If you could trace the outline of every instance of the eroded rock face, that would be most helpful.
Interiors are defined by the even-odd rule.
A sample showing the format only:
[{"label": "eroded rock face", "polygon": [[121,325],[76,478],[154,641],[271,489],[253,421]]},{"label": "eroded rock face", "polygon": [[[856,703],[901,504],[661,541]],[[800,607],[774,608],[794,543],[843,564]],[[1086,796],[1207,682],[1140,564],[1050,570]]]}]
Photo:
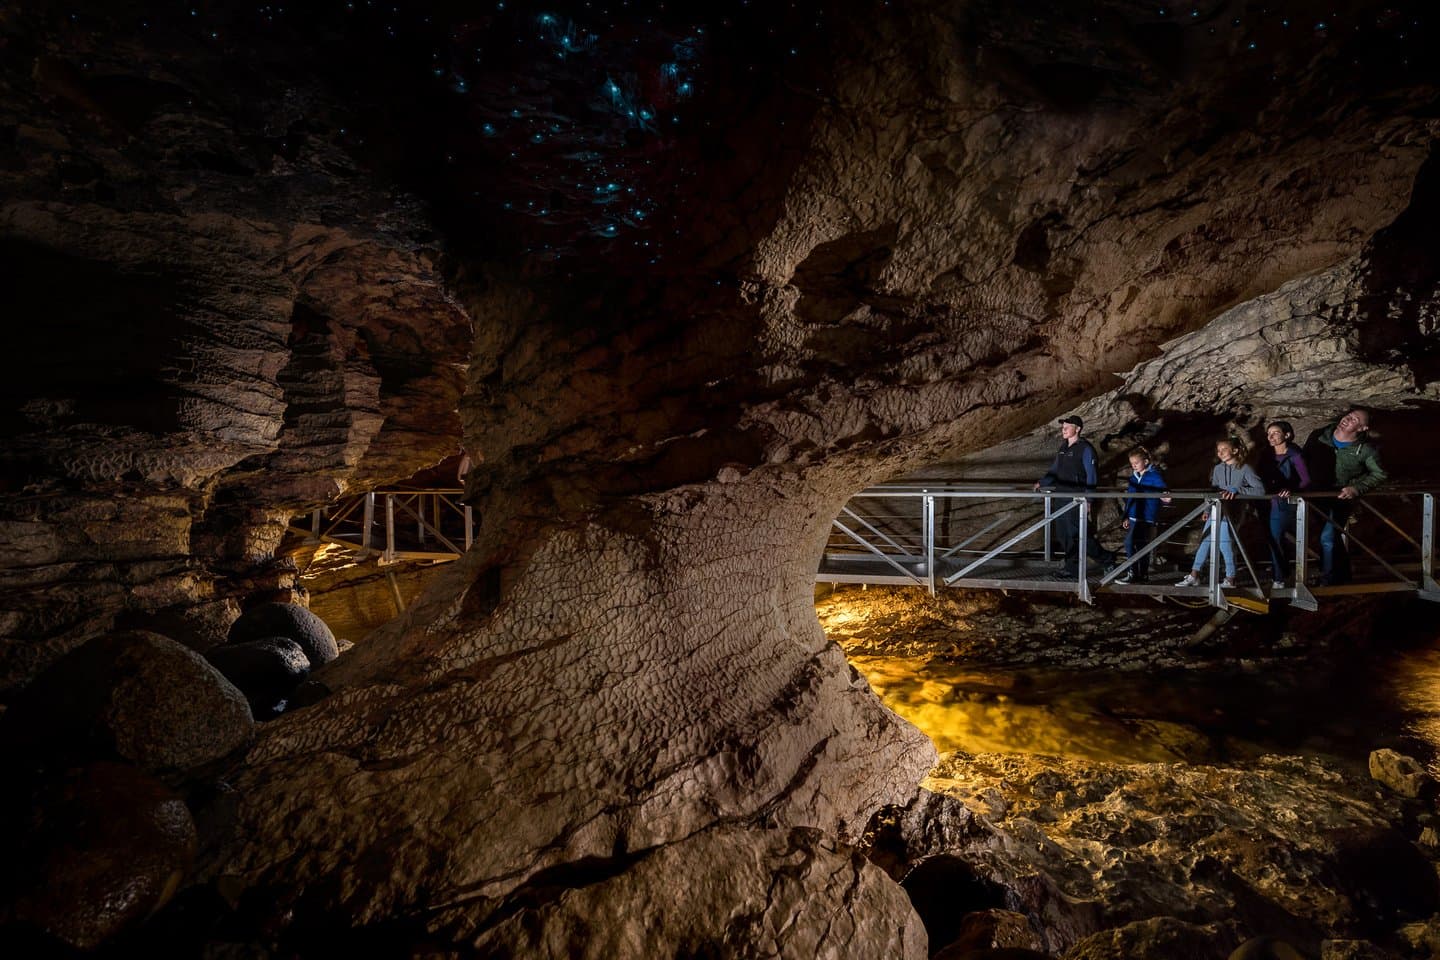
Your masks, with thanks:
[{"label": "eroded rock face", "polygon": [[174,895],[189,871],[196,847],[196,827],[183,801],[158,782],[126,765],[103,763],[69,771],[36,787],[28,804],[4,804],[12,816],[3,828],[8,842],[7,895],[0,917],[43,930],[74,948],[93,949],[158,909]]},{"label": "eroded rock face", "polygon": [[0,722],[6,744],[41,762],[54,762],[57,758],[124,759],[150,772],[180,775],[221,759],[246,745],[254,734],[254,723],[244,695],[200,655],[167,638],[141,630],[98,637],[56,662],[27,687]]},{"label": "eroded rock face", "polygon": [[13,688],[70,647],[113,626],[122,615],[193,606],[287,584],[292,571],[267,569],[290,514],[346,490],[405,477],[453,452],[460,432],[456,410],[470,333],[469,319],[444,288],[438,255],[419,204],[368,177],[337,144],[340,110],[315,80],[218,48],[209,53],[165,19],[122,6],[68,15],[41,9],[5,20],[1,244],[10,277],[5,311],[13,330],[3,381],[6,407],[0,546],[11,559],[0,583],[11,599],[0,632],[0,690]]},{"label": "eroded rock face", "polygon": [[[1343,259],[1403,210],[1426,151],[1427,123],[1337,110],[1321,139],[1310,135],[1309,89],[1330,67],[1316,60],[1239,129],[1209,114],[1229,50],[1201,39],[1169,81],[1127,74],[1129,100],[1060,110],[1026,84],[1027,45],[996,42],[1013,59],[999,72],[929,51],[965,49],[988,13],[979,5],[957,20],[925,6],[856,33],[835,54],[844,65],[793,169],[780,163],[737,201],[740,208],[778,186],[779,202],[730,238],[741,246],[737,283],[658,274],[641,288],[576,281],[561,297],[537,284],[497,284],[469,294],[479,333],[466,405],[467,443],[486,457],[470,484],[487,517],[480,542],[408,616],[326,672],[338,692],[292,724],[282,719],[256,749],[242,778],[246,844],[223,869],[238,882],[311,889],[315,905],[366,921],[467,892],[492,900],[565,863],[633,856],[705,831],[717,818],[808,825],[853,838],[877,805],[909,795],[931,749],[852,682],[814,627],[808,582],[828,521],[851,490],[957,442],[978,447],[1032,425],[1218,307]],[[1056,908],[1052,921],[1073,940],[1096,929]],[[367,856],[395,865],[378,880],[363,869]],[[349,823],[340,811],[364,803],[366,823]]]},{"label": "eroded rock face", "polygon": [[[572,877],[556,876],[557,885],[575,888],[558,900],[543,890],[548,878],[540,874],[497,908],[501,918],[477,937],[464,929],[476,916],[468,909],[440,911],[430,924],[446,941],[470,942],[484,955],[548,958],[592,958],[666,956],[894,957],[898,960],[921,960],[928,955],[925,932],[904,894],[868,861],[814,830],[769,831],[719,828],[658,848],[620,870],[579,886]],[[575,869],[586,873],[599,865],[576,864]]]},{"label": "eroded rock face", "polygon": [[[271,554],[286,512],[385,471],[386,429],[401,426],[419,450],[440,442],[419,428],[451,409],[435,400],[401,415],[387,395],[454,399],[455,368],[423,361],[427,340],[453,346],[468,314],[477,321],[464,414],[466,446],[485,460],[468,483],[486,518],[479,542],[406,616],[325,671],[334,695],[268,729],[238,773],[240,838],[213,868],[230,888],[263,891],[280,917],[302,915],[345,926],[428,915],[434,904],[457,904],[449,929],[468,942],[521,935],[488,908],[536,881],[528,943],[569,944],[578,924],[565,901],[580,896],[614,916],[643,915],[653,884],[644,867],[674,851],[706,849],[718,825],[806,827],[854,840],[877,807],[906,800],[935,756],[929,742],[885,710],[821,634],[811,607],[811,576],[830,519],[853,490],[954,448],[975,449],[1026,431],[1219,309],[1351,256],[1404,210],[1429,149],[1431,92],[1376,49],[1283,47],[1265,64],[1241,56],[1235,34],[1176,30],[1135,6],[1105,7],[1104,17],[982,2],[852,11],[840,16],[814,102],[780,83],[734,99],[746,120],[676,196],[693,238],[653,272],[624,257],[581,269],[533,262],[460,270],[452,299],[441,284],[417,210],[380,192],[327,137],[286,119],[311,88],[259,82],[280,144],[235,144],[234,110],[159,112],[139,121],[177,156],[253,158],[242,191],[224,169],[177,181],[163,155],[138,157],[162,203],[56,198],[41,182],[55,151],[17,133],[23,194],[0,217],[36,277],[89,266],[130,279],[150,264],[174,264],[182,280],[160,286],[165,315],[144,423],[82,416],[72,390],[50,390],[23,415],[17,446],[42,475],[179,486],[165,544],[146,559],[172,558],[188,532],[192,552],[252,565]],[[757,936],[794,918],[857,912],[849,878],[892,908],[894,892],[845,863],[840,876],[796,881],[809,898],[765,914]],[[59,536],[50,520],[60,501],[36,499],[12,529],[40,557]],[[72,144],[33,80],[13,78],[47,145]],[[600,863],[621,873],[593,892],[541,886],[568,865]],[[708,922],[663,918],[663,925],[723,944],[726,919],[714,910]],[[1336,102],[1360,52],[1375,59],[1363,97]],[[835,951],[863,954],[871,933],[841,924]],[[207,76],[220,65],[179,59],[168,82],[186,89],[188,64]],[[47,443],[58,430],[73,433],[74,465]],[[33,579],[52,586],[62,550]],[[686,876],[709,876],[709,863],[686,857]],[[727,841],[721,864],[758,844]],[[736,884],[715,897],[743,901],[753,888]],[[387,345],[415,366],[379,362]],[[772,117],[801,119],[777,134]]]},{"label": "eroded rock face", "polygon": [[[954,754],[943,759],[928,785],[960,798],[997,830],[990,839],[978,839],[962,853],[970,868],[1018,893],[1028,913],[1041,916],[1051,949],[1063,950],[1094,933],[1141,918],[1178,917],[1193,923],[1216,925],[1234,944],[1258,931],[1296,944],[1316,944],[1328,937],[1377,938],[1390,935],[1404,921],[1431,916],[1440,900],[1433,867],[1392,824],[1398,818],[1386,799],[1342,769],[1316,760],[1272,756],[1242,769],[1203,765],[1113,765],[1038,757]],[[1205,937],[1182,931],[1195,950],[1217,932],[1214,925]],[[1095,941],[1112,941],[1132,935],[1115,932]]]}]

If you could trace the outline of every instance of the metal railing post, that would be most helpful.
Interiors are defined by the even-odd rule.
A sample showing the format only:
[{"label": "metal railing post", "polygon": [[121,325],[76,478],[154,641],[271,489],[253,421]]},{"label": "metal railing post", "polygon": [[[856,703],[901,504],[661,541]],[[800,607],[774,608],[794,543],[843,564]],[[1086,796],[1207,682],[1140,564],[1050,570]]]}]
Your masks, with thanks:
[{"label": "metal railing post", "polygon": [[935,519],[935,497],[927,493],[923,499],[923,520],[925,535],[926,568],[929,593],[934,596],[936,592]]},{"label": "metal railing post", "polygon": [[363,511],[361,542],[362,548],[368,550],[372,543],[372,528],[374,523],[375,505],[375,492],[366,493]]},{"label": "metal railing post", "polygon": [[1296,502],[1295,562],[1294,567],[1295,584],[1292,601],[1293,606],[1301,610],[1314,611],[1318,609],[1318,603],[1307,586],[1308,572],[1308,554],[1307,550],[1308,532],[1308,505],[1304,497],[1299,497]]},{"label": "metal railing post", "polygon": [[1422,517],[1421,558],[1422,571],[1420,596],[1432,600],[1440,600],[1440,586],[1434,577],[1435,525],[1436,527],[1434,494],[1423,493]]},{"label": "metal railing post", "polygon": [[471,506],[467,504],[464,508],[464,521],[465,527],[464,536],[465,547],[467,551],[472,546],[473,540],[473,511]]},{"label": "metal railing post", "polygon": [[1220,556],[1219,546],[1220,538],[1220,523],[1222,519],[1222,510],[1220,500],[1212,500],[1210,513],[1211,525],[1210,536],[1209,591],[1211,604],[1217,607],[1225,607],[1223,593],[1220,588],[1219,570]]},{"label": "metal railing post", "polygon": [[386,531],[386,543],[384,557],[387,562],[393,561],[395,556],[394,494],[385,494]]},{"label": "metal railing post", "polygon": [[[416,498],[416,513],[417,533],[420,544],[422,544],[426,541],[424,515],[425,517],[425,510],[424,506],[425,498],[425,494],[419,494]],[[436,526],[438,530],[438,523]]]},{"label": "metal railing post", "polygon": [[317,507],[312,514],[311,535],[312,539],[318,541],[320,536],[322,508]]},{"label": "metal railing post", "polygon": [[1078,556],[1078,571],[1077,594],[1082,601],[1088,604],[1093,602],[1090,594],[1087,568],[1088,560],[1087,549],[1089,517],[1089,506],[1087,498],[1081,497],[1077,499],[1079,507],[1078,535],[1079,539],[1077,552]]},{"label": "metal railing post", "polygon": [[1043,534],[1044,538],[1044,559],[1048,562],[1053,560],[1051,523],[1052,515],[1052,495],[1047,491],[1043,497],[1044,516],[1046,521]]}]

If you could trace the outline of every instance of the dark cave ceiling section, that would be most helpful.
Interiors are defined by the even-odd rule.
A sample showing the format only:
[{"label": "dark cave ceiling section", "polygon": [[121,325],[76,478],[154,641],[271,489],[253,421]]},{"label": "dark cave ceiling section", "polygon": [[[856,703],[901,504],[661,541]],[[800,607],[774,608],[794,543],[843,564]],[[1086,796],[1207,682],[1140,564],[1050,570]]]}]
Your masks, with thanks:
[{"label": "dark cave ceiling section", "polygon": [[[798,152],[809,116],[829,97],[829,73],[847,69],[840,21],[903,17],[912,33],[935,29],[928,16],[882,0],[867,4],[629,2],[625,0],[378,3],[373,0],[334,0],[302,6],[197,3],[131,4],[86,13],[73,5],[52,5],[49,18],[74,41],[75,61],[42,64],[83,102],[100,103],[113,116],[152,112],[185,89],[163,80],[164,67],[223,57],[233,86],[212,94],[231,102],[282,77],[322,80],[350,114],[310,111],[299,97],[287,127],[258,130],[254,151],[292,157],[318,140],[339,145],[361,164],[390,174],[401,188],[429,200],[433,220],[457,253],[563,262],[580,271],[602,262],[668,270],[714,250],[747,214],[722,208],[742,200],[751,207],[778,195],[788,156]],[[1319,55],[1351,59],[1354,88],[1388,89],[1427,67],[1415,58],[1433,37],[1428,19],[1415,4],[1331,4],[1319,15],[1313,3],[1166,2],[1065,4],[979,0],[946,9],[965,48],[954,52],[978,78],[1003,83],[1021,101],[1062,114],[1160,94],[1188,68],[1187,52],[1223,42],[1245,68],[1232,72],[1216,122],[1233,130],[1253,123],[1290,74]],[[113,34],[130,38],[118,48],[160,50],[146,83],[105,57]],[[262,156],[210,157],[210,166],[243,176]],[[1213,124],[1198,137],[1223,135]]]}]

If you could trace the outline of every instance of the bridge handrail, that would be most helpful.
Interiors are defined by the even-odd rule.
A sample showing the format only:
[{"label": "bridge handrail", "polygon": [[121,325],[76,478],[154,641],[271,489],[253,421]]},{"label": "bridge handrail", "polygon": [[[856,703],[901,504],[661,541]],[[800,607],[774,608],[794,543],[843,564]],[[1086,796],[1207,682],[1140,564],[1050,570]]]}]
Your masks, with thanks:
[{"label": "bridge handrail", "polygon": [[[1257,501],[1272,501],[1278,494],[1229,495],[1214,488],[1185,488],[1148,492],[1108,489],[1060,489],[1010,483],[927,484],[906,482],[874,485],[854,495],[841,514],[856,523],[855,531],[835,519],[841,542],[827,545],[825,556],[852,558],[857,547],[888,565],[900,576],[935,591],[937,582],[954,586],[995,557],[1032,554],[1011,549],[1041,530],[1044,535],[1042,558],[1052,560],[1052,529],[1057,519],[1078,507],[1078,540],[1082,545],[1073,586],[1083,601],[1091,599],[1084,544],[1098,517],[1099,501],[1161,500],[1182,502],[1183,518],[1164,520],[1143,549],[1103,571],[1099,585],[1104,588],[1204,514],[1210,547],[1208,596],[1217,607],[1236,602],[1227,597],[1219,573],[1221,520],[1240,522],[1231,512]],[[1320,524],[1333,524],[1337,501],[1363,507],[1418,555],[1398,558],[1384,556],[1350,531],[1345,538],[1393,578],[1391,585],[1415,590],[1426,599],[1440,601],[1440,584],[1436,584],[1436,487],[1388,484],[1351,500],[1340,501],[1344,490],[1296,490],[1287,498],[1295,507],[1295,542],[1293,603],[1305,609],[1315,609],[1314,597],[1306,586],[1308,551],[1307,520],[1314,514]],[[958,544],[940,544],[935,505],[946,500],[1015,501],[1015,507],[988,511],[991,522]],[[1377,508],[1375,502],[1388,500],[1408,510],[1404,498],[1420,496],[1419,528],[1413,536]],[[1023,518],[1001,536],[999,545],[970,546],[1000,525],[1002,518],[1025,510],[1023,504],[1042,502],[1045,514],[1036,522]],[[919,529],[910,529],[916,518],[904,507],[859,507],[856,501],[919,500]],[[1261,597],[1261,582],[1239,537],[1231,538],[1255,585],[1254,592]],[[945,575],[937,572],[937,562],[958,562],[960,568]],[[1418,559],[1418,577],[1411,577],[1393,564],[1412,564]],[[879,540],[873,544],[858,532],[860,526]],[[980,555],[978,559],[958,559],[960,551]],[[888,528],[889,534],[870,523],[870,519]],[[975,520],[974,509],[961,515]]]}]

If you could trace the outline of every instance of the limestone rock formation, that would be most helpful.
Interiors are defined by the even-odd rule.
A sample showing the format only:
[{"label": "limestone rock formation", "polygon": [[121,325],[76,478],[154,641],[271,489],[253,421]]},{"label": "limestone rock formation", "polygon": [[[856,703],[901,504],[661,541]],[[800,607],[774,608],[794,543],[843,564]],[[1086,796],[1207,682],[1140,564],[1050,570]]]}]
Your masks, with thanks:
[{"label": "limestone rock formation", "polygon": [[[499,921],[487,918],[488,928],[478,936],[463,929],[478,918],[472,908],[440,911],[431,923],[451,942],[470,942],[483,955],[595,960],[614,957],[672,956],[881,957],[920,960],[928,955],[925,932],[904,894],[871,864],[813,830],[764,831],[718,827],[661,847],[618,869],[601,867],[585,884],[559,874],[551,881],[543,873],[498,905]],[[549,881],[570,889],[564,897],[554,898],[543,889]],[[720,904],[723,916],[712,915]]]},{"label": "limestone rock formation", "polygon": [[335,659],[339,652],[335,637],[324,621],[318,616],[300,605],[291,603],[266,603],[247,611],[230,627],[229,643],[243,643],[271,637],[284,637],[298,645],[312,667],[319,667]]},{"label": "limestone rock formation", "polygon": [[[1212,924],[1235,944],[1250,930],[1302,945],[1340,936],[1362,939],[1391,935],[1403,923],[1430,916],[1440,904],[1434,868],[1391,823],[1396,817],[1372,789],[1369,794],[1345,770],[1301,758],[1270,757],[1246,768],[1176,765],[1110,765],[1034,757],[954,755],[942,759],[929,786],[962,797],[996,833],[953,851],[981,875],[1016,892],[1028,914],[1041,916],[1051,950],[1065,950],[1098,932],[1143,918],[1180,917],[1191,923]],[[1198,948],[1215,939],[1185,935]],[[1115,942],[1116,932],[1095,942]]]},{"label": "limestone rock formation", "polygon": [[60,659],[33,681],[0,720],[7,744],[42,762],[53,763],[62,758],[124,759],[150,772],[181,775],[219,760],[249,743],[255,728],[245,696],[199,655],[164,636],[138,631],[100,636]]},{"label": "limestone rock formation", "polygon": [[401,478],[452,453],[458,441],[457,407],[470,331],[469,319],[444,286],[440,259],[419,203],[366,174],[338,143],[342,111],[317,78],[285,67],[199,42],[183,23],[119,4],[65,12],[44,5],[4,19],[0,240],[9,269],[5,313],[14,329],[3,381],[7,412],[0,466],[7,495],[0,509],[0,548],[10,559],[0,579],[9,599],[0,632],[0,690],[13,688],[67,650],[133,616],[218,602],[287,583],[288,571],[267,567],[290,514],[350,489]]},{"label": "limestone rock formation", "polygon": [[269,719],[281,713],[299,685],[309,676],[312,663],[299,643],[287,637],[275,636],[224,645],[208,652],[205,658],[245,695],[255,720]]},{"label": "limestone rock formation", "polygon": [[1412,758],[1399,753],[1391,749],[1385,748],[1371,752],[1369,760],[1369,769],[1372,777],[1403,797],[1418,798],[1427,791],[1433,791],[1433,782],[1420,764]]},{"label": "limestone rock formation", "polygon": [[[103,762],[70,771],[38,785],[19,811],[6,802],[7,873],[0,920],[35,927],[76,948],[91,950],[151,914],[173,896],[190,869],[196,846],[195,826],[184,803],[161,784],[131,767]],[[5,927],[7,939],[17,928]]]},{"label": "limestone rock formation", "polygon": [[[659,163],[670,227],[629,245],[551,248],[550,222],[466,216],[479,189],[515,188],[531,169],[486,144],[494,107],[409,79],[449,69],[427,50],[422,67],[389,54],[350,71],[331,62],[374,47],[308,45],[337,28],[265,32],[237,16],[207,44],[171,22],[137,29],[126,4],[77,29],[61,13],[7,20],[0,236],[22,280],[15,315],[31,318],[14,377],[0,546],[25,559],[0,585],[17,595],[0,683],[13,686],[119,615],[288,587],[293,572],[270,562],[287,518],[352,488],[402,476],[453,451],[458,400],[466,449],[483,462],[466,482],[485,519],[480,539],[403,617],[324,670],[331,697],[268,726],[236,774],[239,830],[204,878],[268,904],[261,926],[416,924],[443,909],[456,943],[570,944],[586,903],[625,937],[628,917],[657,916],[656,944],[723,943],[733,904],[756,921],[744,940],[787,954],[921,948],[896,892],[823,839],[801,845],[816,870],[780,875],[779,899],[761,902],[758,878],[796,827],[855,842],[879,808],[907,803],[936,756],[930,742],[883,707],[818,629],[810,599],[814,566],[830,520],[853,490],[951,451],[977,450],[1031,430],[1222,310],[1346,262],[1432,193],[1433,78],[1400,54],[1380,4],[1367,31],[1289,40],[1270,22],[1224,30],[1224,5],[1197,4],[1193,26],[1139,5],[974,1],[850,6],[826,16],[818,52],[783,70],[751,72],[740,43],[722,41],[710,114],[668,154],[631,127],[625,162]],[[725,881],[705,918],[665,912],[654,869]],[[1385,277],[1371,303],[1428,297],[1434,272],[1425,261]],[[1399,310],[1371,346],[1429,342],[1430,312]],[[1036,907],[1066,944],[1093,930],[1058,893]],[[367,129],[432,130],[388,151],[348,132]],[[550,56],[529,89],[563,95]],[[520,84],[478,68],[489,99]],[[535,925],[523,928],[492,908],[510,899]],[[353,88],[372,101],[351,115],[340,101]],[[1368,818],[1317,811],[1348,831]],[[62,358],[47,349],[56,335],[80,346]],[[1311,912],[1345,913],[1324,895]]]}]

